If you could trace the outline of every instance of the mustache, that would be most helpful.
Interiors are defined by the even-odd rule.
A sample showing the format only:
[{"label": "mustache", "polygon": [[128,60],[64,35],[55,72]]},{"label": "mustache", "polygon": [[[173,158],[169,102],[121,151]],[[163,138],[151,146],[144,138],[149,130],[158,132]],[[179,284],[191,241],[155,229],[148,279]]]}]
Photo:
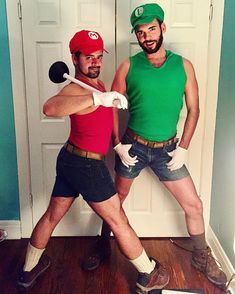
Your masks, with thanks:
[{"label": "mustache", "polygon": [[100,66],[91,66],[89,67],[87,68],[89,69],[100,69]]},{"label": "mustache", "polygon": [[158,41],[154,40],[146,40],[142,43],[145,44],[153,42],[156,43]]}]

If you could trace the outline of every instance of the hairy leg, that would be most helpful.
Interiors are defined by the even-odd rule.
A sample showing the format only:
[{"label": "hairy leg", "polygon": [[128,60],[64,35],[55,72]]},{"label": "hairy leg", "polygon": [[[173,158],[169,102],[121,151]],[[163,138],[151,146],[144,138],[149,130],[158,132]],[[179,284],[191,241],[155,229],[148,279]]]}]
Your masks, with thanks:
[{"label": "hairy leg", "polygon": [[129,260],[133,260],[140,256],[143,251],[143,248],[139,239],[134,231],[131,227],[126,216],[121,204],[120,200],[117,194],[116,195],[103,202],[89,202],[89,204],[92,208],[109,226],[113,233],[121,251]]},{"label": "hairy leg", "polygon": [[[116,174],[115,179],[115,183],[117,192],[120,199],[121,203],[122,204],[126,198],[129,192],[134,179],[130,179],[122,177]],[[104,221],[103,221],[101,233],[101,236],[108,238],[110,236],[111,230],[108,224]]]},{"label": "hairy leg", "polygon": [[71,206],[75,198],[73,197],[52,197],[49,204],[48,208],[35,227],[32,233],[30,241],[31,245],[39,249],[42,249],[46,247],[50,237],[54,229],[59,222],[67,212]]},{"label": "hairy leg", "polygon": [[188,176],[184,178],[176,181],[166,181],[162,182],[165,186],[173,195],[183,209],[185,213],[186,223],[189,234],[194,235],[199,235],[204,233],[205,229],[204,227],[203,210],[202,202],[199,197],[197,193],[193,182],[191,177]]},{"label": "hairy leg", "polygon": [[122,204],[126,198],[127,197],[134,179],[130,179],[120,176],[116,174],[115,179],[115,183],[117,192],[121,202]]}]

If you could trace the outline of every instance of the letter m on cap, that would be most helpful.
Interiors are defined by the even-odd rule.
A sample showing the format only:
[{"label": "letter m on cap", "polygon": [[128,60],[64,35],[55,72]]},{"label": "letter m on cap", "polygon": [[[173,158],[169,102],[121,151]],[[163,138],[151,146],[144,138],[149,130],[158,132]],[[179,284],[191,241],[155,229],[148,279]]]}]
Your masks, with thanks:
[{"label": "letter m on cap", "polygon": [[95,32],[90,31],[88,34],[91,39],[95,40],[99,38],[98,34]]}]

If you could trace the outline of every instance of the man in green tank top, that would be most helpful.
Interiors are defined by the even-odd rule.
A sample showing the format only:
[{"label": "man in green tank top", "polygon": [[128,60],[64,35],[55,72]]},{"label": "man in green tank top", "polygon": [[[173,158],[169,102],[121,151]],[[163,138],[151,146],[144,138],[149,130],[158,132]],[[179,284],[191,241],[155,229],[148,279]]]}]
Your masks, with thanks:
[{"label": "man in green tank top", "polygon": [[[164,21],[164,12],[159,5],[152,3],[139,6],[132,12],[131,23],[142,51],[124,61],[120,66],[113,81],[112,89],[128,96],[129,104],[129,120],[126,132],[120,143],[118,131],[118,115],[116,115],[116,124],[114,136],[114,149],[117,153],[115,169],[116,173],[116,186],[122,203],[128,194],[133,181],[139,174],[142,169],[149,166],[158,177],[162,183],[172,194],[179,203],[185,212],[187,229],[193,243],[192,265],[204,273],[211,282],[220,287],[225,287],[227,279],[223,271],[219,268],[212,255],[210,248],[206,245],[202,202],[197,193],[191,177],[185,165],[189,146],[196,127],[199,115],[199,109],[198,86],[193,66],[190,61],[164,48],[163,38],[166,28]],[[176,129],[182,107],[184,94],[187,110],[187,114],[182,135],[177,146]],[[102,229],[102,236],[109,236],[110,231],[104,222]],[[138,293],[148,293],[148,286],[138,289]]]}]

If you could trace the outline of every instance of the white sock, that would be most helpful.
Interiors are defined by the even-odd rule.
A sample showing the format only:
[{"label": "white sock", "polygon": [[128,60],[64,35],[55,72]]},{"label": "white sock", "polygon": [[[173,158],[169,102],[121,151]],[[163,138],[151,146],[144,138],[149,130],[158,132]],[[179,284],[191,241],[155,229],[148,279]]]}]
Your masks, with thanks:
[{"label": "white sock", "polygon": [[26,255],[25,262],[23,270],[28,272],[32,270],[38,263],[39,260],[45,249],[39,249],[33,246],[29,243],[28,244]]},{"label": "white sock", "polygon": [[140,256],[133,260],[129,260],[134,266],[138,271],[139,272],[146,273],[150,274],[153,270],[155,266],[155,261],[153,261],[151,262],[144,249],[143,250]]}]

